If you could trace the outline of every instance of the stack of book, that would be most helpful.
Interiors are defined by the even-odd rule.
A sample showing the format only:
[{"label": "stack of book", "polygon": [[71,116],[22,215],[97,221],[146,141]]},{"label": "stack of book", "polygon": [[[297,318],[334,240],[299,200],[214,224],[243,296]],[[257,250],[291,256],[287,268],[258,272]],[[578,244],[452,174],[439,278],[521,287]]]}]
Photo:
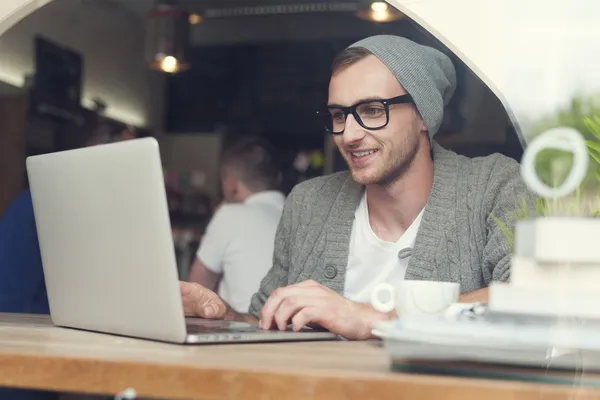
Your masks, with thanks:
[{"label": "stack of book", "polygon": [[517,224],[515,235],[515,253],[512,261],[510,283],[493,283],[490,287],[489,309],[494,312],[501,313],[562,318],[575,318],[600,320],[600,219],[592,218],[547,217],[522,221]]},{"label": "stack of book", "polygon": [[461,311],[437,318],[408,317],[378,324],[373,333],[384,339],[384,345],[390,355],[394,370],[423,372],[555,382],[569,382],[583,379],[580,372],[586,371],[585,378],[595,385],[600,385],[600,375],[587,373],[591,371],[600,372],[600,269],[600,220],[579,218],[542,218],[519,222],[515,234],[515,254],[512,261],[511,279],[509,283],[495,283],[490,286],[490,299],[487,305],[463,305]]}]

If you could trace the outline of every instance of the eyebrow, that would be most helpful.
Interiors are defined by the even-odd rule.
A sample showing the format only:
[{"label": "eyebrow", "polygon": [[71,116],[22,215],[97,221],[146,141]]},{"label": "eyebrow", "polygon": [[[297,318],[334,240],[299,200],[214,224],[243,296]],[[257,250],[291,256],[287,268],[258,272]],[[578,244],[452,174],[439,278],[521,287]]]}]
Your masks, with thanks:
[{"label": "eyebrow", "polygon": [[351,105],[350,106],[346,106],[338,104],[332,103],[334,104],[328,104],[327,107],[338,108],[342,108],[351,107],[357,104],[366,102],[375,101],[380,101],[385,99],[385,98],[378,96],[374,96],[372,97],[371,97],[360,99]]}]

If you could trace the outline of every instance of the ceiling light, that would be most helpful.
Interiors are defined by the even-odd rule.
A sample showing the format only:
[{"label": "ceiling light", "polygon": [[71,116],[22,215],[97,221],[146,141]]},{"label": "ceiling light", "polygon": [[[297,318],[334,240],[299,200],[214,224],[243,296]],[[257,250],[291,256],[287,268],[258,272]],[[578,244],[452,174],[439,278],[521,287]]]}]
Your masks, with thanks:
[{"label": "ceiling light", "polygon": [[371,7],[370,7],[373,12],[384,12],[388,11],[389,6],[388,5],[386,2],[382,1],[376,1],[371,4]]},{"label": "ceiling light", "polygon": [[179,63],[177,59],[175,57],[171,56],[166,56],[160,63],[160,67],[162,71],[169,73],[174,73],[178,72],[179,68]]},{"label": "ceiling light", "polygon": [[195,25],[201,23],[203,20],[202,16],[194,13],[189,15],[189,23],[193,25]]},{"label": "ceiling light", "polygon": [[190,47],[189,22],[189,17],[188,13],[170,4],[160,4],[149,12],[147,22],[147,28],[146,59],[151,68],[169,73],[176,73],[189,68],[188,56]]},{"label": "ceiling light", "polygon": [[357,12],[357,16],[363,19],[375,22],[390,22],[398,20],[404,17],[402,13],[393,7],[389,6],[385,1],[375,1],[363,6],[359,8]]}]

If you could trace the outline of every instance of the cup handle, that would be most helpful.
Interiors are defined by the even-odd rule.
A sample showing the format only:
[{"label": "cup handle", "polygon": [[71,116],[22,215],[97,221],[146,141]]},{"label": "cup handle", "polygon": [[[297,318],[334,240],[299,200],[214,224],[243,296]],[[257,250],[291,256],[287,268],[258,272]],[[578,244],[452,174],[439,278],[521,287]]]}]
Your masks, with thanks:
[{"label": "cup handle", "polygon": [[[371,294],[371,304],[375,310],[381,312],[386,313],[395,310],[395,290],[394,286],[386,282],[382,282],[377,285],[372,289]],[[388,293],[389,297],[389,301],[383,302],[379,299],[379,295],[383,293]]]}]

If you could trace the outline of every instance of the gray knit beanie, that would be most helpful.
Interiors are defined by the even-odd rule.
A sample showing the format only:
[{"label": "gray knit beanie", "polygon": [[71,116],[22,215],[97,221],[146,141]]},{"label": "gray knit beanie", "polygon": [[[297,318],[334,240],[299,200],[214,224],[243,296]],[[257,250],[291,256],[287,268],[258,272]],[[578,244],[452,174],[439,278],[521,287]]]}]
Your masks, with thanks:
[{"label": "gray knit beanie", "polygon": [[444,106],[448,104],[455,90],[456,84],[456,72],[450,59],[445,55],[436,49],[418,44],[402,37],[389,35],[377,35],[360,40],[348,47],[360,47],[369,51],[381,61],[395,76],[399,82],[412,97],[420,114],[427,126],[430,137],[433,137],[440,127],[443,117]]}]

